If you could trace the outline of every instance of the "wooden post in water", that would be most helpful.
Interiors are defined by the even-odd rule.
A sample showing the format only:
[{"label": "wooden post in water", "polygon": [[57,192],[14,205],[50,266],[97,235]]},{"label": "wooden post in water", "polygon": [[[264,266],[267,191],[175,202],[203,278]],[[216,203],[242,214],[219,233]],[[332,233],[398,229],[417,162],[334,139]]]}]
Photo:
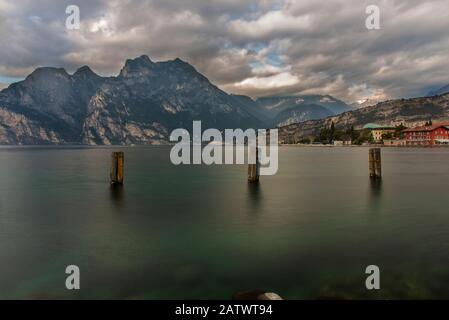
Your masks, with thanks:
[{"label": "wooden post in water", "polygon": [[110,183],[113,185],[123,185],[124,175],[124,152],[113,152],[112,154],[112,158],[110,176]]},{"label": "wooden post in water", "polygon": [[260,167],[259,158],[258,141],[258,137],[256,134],[256,147],[254,148],[249,146],[250,150],[250,152],[253,156],[255,152],[255,156],[256,162],[255,164],[248,163],[248,181],[252,183],[258,183],[259,181],[259,173]]},{"label": "wooden post in water", "polygon": [[369,164],[370,178],[375,179],[380,179],[382,178],[382,174],[381,153],[381,149],[379,148],[371,148],[369,151]]}]

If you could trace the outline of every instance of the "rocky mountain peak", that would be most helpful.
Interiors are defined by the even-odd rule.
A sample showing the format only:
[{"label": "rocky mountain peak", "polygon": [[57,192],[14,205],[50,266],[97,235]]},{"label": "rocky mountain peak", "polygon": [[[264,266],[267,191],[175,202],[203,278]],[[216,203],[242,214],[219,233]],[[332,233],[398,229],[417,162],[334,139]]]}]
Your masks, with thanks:
[{"label": "rocky mountain peak", "polygon": [[130,59],[126,60],[125,64],[121,71],[120,72],[119,77],[141,76],[150,73],[152,68],[154,67],[155,63],[153,63],[147,55],[143,55],[134,59]]},{"label": "rocky mountain peak", "polygon": [[146,55],[144,54],[134,59],[135,60],[142,61],[140,62],[148,63],[152,64],[153,63],[149,57]]},{"label": "rocky mountain peak", "polygon": [[93,72],[89,66],[85,65],[77,69],[76,72],[72,75],[75,77],[85,77],[83,78],[92,77],[100,77],[94,72]]},{"label": "rocky mountain peak", "polygon": [[171,63],[176,66],[181,67],[185,67],[194,69],[194,67],[187,62],[179,58],[176,58],[176,59],[169,61]]},{"label": "rocky mountain peak", "polygon": [[44,67],[40,67],[36,69],[25,79],[28,80],[49,80],[52,78],[64,78],[69,79],[70,75],[68,74],[64,68]]}]

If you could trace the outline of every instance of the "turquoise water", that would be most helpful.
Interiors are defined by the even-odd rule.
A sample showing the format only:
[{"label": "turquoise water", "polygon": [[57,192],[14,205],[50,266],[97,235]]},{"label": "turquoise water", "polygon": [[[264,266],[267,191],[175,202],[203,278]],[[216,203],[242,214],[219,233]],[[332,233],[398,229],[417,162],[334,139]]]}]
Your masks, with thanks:
[{"label": "turquoise water", "polygon": [[[0,298],[88,298],[153,299],[198,298],[202,299],[229,298],[236,292],[251,289],[271,290],[288,299],[306,299],[324,297],[357,298],[449,298],[449,196],[449,149],[383,149],[383,183],[371,183],[368,176],[368,148],[282,147],[279,151],[279,171],[276,176],[262,177],[259,186],[247,185],[246,166],[173,166],[169,160],[170,147],[98,148],[20,148],[2,147],[0,154]],[[111,151],[125,151],[125,187],[121,190],[110,189],[108,180]],[[372,264],[379,265],[381,272],[381,290],[373,292],[365,289],[365,267]],[[81,269],[81,291],[65,290],[65,267],[74,264]]]}]

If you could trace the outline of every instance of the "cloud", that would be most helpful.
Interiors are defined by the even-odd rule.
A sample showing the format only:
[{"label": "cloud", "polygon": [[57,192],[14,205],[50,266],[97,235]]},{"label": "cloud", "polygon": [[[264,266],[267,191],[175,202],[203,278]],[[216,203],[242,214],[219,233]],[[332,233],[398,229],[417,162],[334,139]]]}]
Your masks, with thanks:
[{"label": "cloud", "polygon": [[267,13],[254,20],[248,21],[241,19],[230,22],[229,27],[229,32],[232,37],[244,40],[262,40],[271,37],[293,35],[299,32],[308,30],[311,27],[310,16],[294,16],[284,10],[275,10]]},{"label": "cloud", "polygon": [[[81,30],[69,30],[65,29],[65,8],[73,2],[68,0],[14,1],[0,0],[0,77],[24,77],[38,66],[61,66],[72,72],[81,65],[89,65],[97,72],[104,75],[116,75],[126,59],[146,54],[156,61],[179,57],[189,62],[216,84],[226,91],[264,97],[271,94],[296,94],[317,93],[333,95],[349,102],[371,98],[392,98],[422,95],[429,89],[449,83],[449,67],[447,63],[449,48],[449,11],[441,8],[447,8],[447,0],[328,0],[325,4],[314,0],[213,0],[209,1],[189,0],[149,0],[127,1],[77,0],[81,15]],[[365,7],[370,4],[379,5],[381,12],[381,30],[367,30],[365,26]]]}]

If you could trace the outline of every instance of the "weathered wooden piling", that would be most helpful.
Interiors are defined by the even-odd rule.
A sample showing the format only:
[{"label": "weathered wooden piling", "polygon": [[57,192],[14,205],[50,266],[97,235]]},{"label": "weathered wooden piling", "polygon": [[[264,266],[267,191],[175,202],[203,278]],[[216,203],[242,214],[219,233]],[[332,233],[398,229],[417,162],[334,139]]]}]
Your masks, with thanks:
[{"label": "weathered wooden piling", "polygon": [[249,163],[248,166],[248,181],[252,183],[257,183],[259,182],[260,168],[259,158],[258,141],[257,142],[258,138],[256,135],[256,146],[254,147],[249,146],[251,155],[250,157],[255,156],[256,161],[257,162],[253,164]]},{"label": "weathered wooden piling", "polygon": [[123,185],[124,177],[124,152],[113,152],[112,155],[111,167],[110,176],[110,183],[113,185]]},{"label": "weathered wooden piling", "polygon": [[381,153],[381,149],[379,148],[371,148],[369,151],[369,166],[370,178],[375,179],[381,179],[382,177],[382,172]]}]

